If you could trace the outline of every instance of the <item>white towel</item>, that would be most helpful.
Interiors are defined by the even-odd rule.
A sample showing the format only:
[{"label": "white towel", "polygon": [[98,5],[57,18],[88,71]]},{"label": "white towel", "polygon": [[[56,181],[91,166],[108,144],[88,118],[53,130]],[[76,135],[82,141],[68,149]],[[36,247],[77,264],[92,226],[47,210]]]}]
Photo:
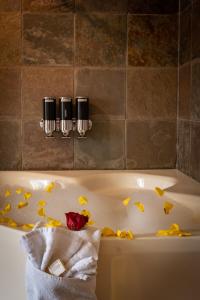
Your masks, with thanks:
[{"label": "white towel", "polygon": [[[90,228],[79,231],[70,231],[64,228],[37,228],[22,237],[21,242],[28,255],[26,270],[26,284],[28,300],[95,300],[96,274],[100,237],[101,235],[100,230]],[[55,276],[48,273],[48,267],[59,258],[66,268],[66,272],[60,277]]]}]

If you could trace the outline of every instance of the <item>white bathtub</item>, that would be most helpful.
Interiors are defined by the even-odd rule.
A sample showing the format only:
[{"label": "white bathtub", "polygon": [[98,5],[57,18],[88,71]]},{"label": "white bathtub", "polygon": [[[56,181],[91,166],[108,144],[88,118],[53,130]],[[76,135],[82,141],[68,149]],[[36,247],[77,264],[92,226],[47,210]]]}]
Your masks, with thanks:
[{"label": "white bathtub", "polygon": [[[188,177],[175,170],[156,170],[154,171],[73,171],[51,172],[0,172],[0,210],[4,207],[6,203],[11,203],[12,209],[8,215],[19,224],[32,223],[41,218],[37,216],[37,202],[42,199],[47,201],[47,211],[49,215],[65,222],[64,212],[71,211],[79,211],[84,208],[89,209],[96,226],[101,228],[107,226],[117,229],[131,229],[137,237],[132,241],[113,238],[103,238],[101,241],[99,257],[97,281],[97,291],[98,300],[180,300],[200,300],[200,292],[199,278],[200,270],[200,184]],[[19,243],[20,237],[25,233],[21,230],[9,228],[2,225],[0,229],[0,300],[25,300],[24,273],[26,259]],[[160,229],[166,229],[173,223],[178,223],[182,229],[192,231],[192,237],[156,237],[155,232]],[[20,187],[32,194],[29,206],[19,210],[14,207],[22,199],[24,195],[16,195],[15,190]],[[122,199],[131,196],[132,202],[137,201],[144,203],[145,207],[144,213],[139,212],[135,206],[131,203],[126,207],[122,205]],[[163,204],[166,199],[175,205],[170,215],[165,215],[163,211]],[[87,196],[89,201],[87,207],[80,207],[77,200],[80,195]],[[44,187],[51,182],[55,182],[56,186],[51,193],[44,192]],[[153,190],[157,186],[165,190],[164,197],[158,197]],[[11,191],[11,196],[7,198],[3,197],[5,190]]]}]

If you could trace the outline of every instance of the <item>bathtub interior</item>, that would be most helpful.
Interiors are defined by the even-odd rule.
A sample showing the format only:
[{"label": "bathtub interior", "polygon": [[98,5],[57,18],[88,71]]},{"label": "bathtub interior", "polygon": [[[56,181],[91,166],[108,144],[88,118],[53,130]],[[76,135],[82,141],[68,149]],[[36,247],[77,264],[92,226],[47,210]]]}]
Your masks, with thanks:
[{"label": "bathtub interior", "polygon": [[[160,229],[167,229],[172,223],[178,223],[184,230],[200,230],[200,207],[198,195],[188,195],[184,202],[185,195],[178,194],[170,192],[178,183],[176,176],[151,175],[143,173],[136,173],[110,172],[98,173],[70,172],[62,176],[61,175],[29,172],[2,172],[0,179],[0,209],[3,209],[7,203],[11,203],[11,210],[6,216],[15,220],[16,223],[20,225],[30,223],[34,223],[45,220],[37,214],[39,200],[46,200],[46,215],[59,220],[65,225],[65,217],[64,213],[71,211],[80,212],[84,209],[89,210],[91,214],[91,219],[95,222],[94,226],[99,228],[110,227],[114,230],[121,229],[131,230],[137,235],[149,235],[153,234]],[[28,201],[29,205],[21,209],[17,209],[17,204],[22,201],[24,192],[30,192],[32,196]],[[175,205],[170,214],[166,215],[163,209],[163,205],[166,200]],[[81,206],[78,201],[80,195],[86,196],[89,204]],[[155,186],[165,190],[164,196],[160,197],[154,192]],[[135,205],[132,204],[135,202],[140,202],[144,204],[144,212],[139,211]],[[51,182],[55,182],[55,188],[50,192],[46,192],[45,189]],[[122,205],[122,200],[128,197],[132,198],[128,206]],[[11,191],[11,195],[5,199],[5,190]],[[16,189],[24,189],[22,194],[16,194]]]}]

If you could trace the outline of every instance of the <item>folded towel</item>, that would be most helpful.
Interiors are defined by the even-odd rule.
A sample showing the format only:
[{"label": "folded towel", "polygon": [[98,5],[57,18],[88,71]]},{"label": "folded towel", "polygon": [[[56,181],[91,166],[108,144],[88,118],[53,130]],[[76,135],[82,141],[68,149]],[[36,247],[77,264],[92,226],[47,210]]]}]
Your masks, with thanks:
[{"label": "folded towel", "polygon": [[[100,230],[90,228],[79,231],[70,231],[64,228],[43,228],[37,228],[22,237],[21,242],[28,255],[26,270],[26,283],[28,300],[77,300],[96,299],[95,293],[96,283],[96,274],[99,246],[101,233]],[[58,259],[60,259],[66,270],[64,274],[60,277],[55,276],[48,273],[48,267]]]}]

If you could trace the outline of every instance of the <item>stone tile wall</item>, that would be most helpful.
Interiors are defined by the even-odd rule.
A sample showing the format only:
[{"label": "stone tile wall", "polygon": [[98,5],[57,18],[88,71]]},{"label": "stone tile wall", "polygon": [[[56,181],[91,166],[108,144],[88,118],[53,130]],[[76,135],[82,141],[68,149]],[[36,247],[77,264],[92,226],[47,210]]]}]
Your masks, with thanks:
[{"label": "stone tile wall", "polygon": [[[108,0],[8,0],[0,0],[0,158],[0,170],[15,170],[106,169],[123,169],[172,168],[176,167],[176,140],[177,94],[178,34],[178,0]],[[42,115],[41,100],[43,96],[60,96],[69,95],[74,97],[80,94],[90,96],[93,127],[86,140],[77,139],[76,133],[74,139],[45,139],[42,131],[39,127],[39,121]],[[197,136],[199,133],[196,122],[192,128],[192,136]],[[199,117],[197,102],[193,112],[195,118]],[[183,111],[187,115],[187,102],[181,106]],[[182,54],[183,61],[189,56],[186,50]],[[182,77],[187,82],[188,73],[183,72]],[[187,48],[188,41],[183,39],[183,48]],[[183,97],[187,98],[187,91],[182,91]],[[199,54],[196,45],[194,56]],[[191,145],[194,153],[195,139]],[[193,71],[199,73],[198,66]],[[184,2],[184,14],[187,6]],[[198,85],[194,78],[194,84]]]},{"label": "stone tile wall", "polygon": [[178,169],[187,174],[200,182],[200,0],[195,0],[191,1],[181,0],[180,23],[180,33],[179,78],[179,93],[178,126],[178,161],[177,165]]}]

